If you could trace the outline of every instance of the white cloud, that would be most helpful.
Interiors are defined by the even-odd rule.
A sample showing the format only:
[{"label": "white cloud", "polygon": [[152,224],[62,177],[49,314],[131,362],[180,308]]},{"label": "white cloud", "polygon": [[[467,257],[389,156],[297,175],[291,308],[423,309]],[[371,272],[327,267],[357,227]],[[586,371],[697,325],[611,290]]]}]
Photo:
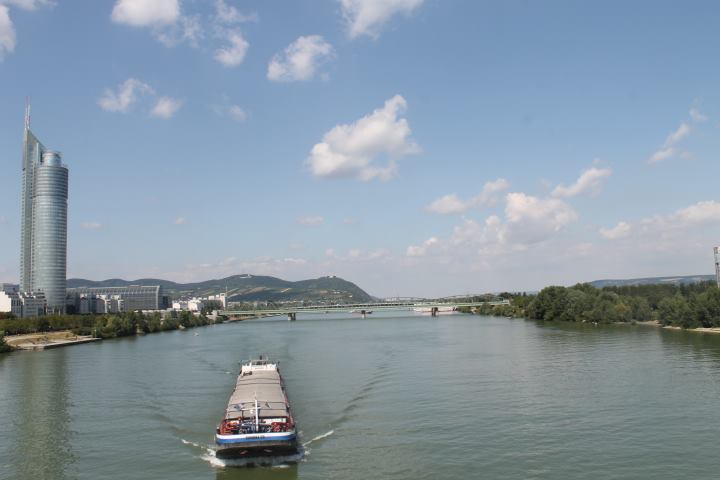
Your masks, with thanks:
[{"label": "white cloud", "polygon": [[426,256],[428,249],[429,248],[440,243],[439,239],[435,237],[431,237],[421,244],[423,245],[417,246],[412,245],[407,247],[406,252],[406,256],[411,257],[421,257]]},{"label": "white cloud", "polygon": [[408,15],[423,3],[423,0],[340,0],[341,6],[342,14],[347,24],[349,37],[354,38],[363,35],[367,35],[373,38],[377,38],[382,27],[390,18],[397,14],[403,14]]},{"label": "white cloud", "polygon": [[228,31],[226,34],[226,41],[230,44],[227,46],[216,50],[214,58],[225,66],[228,67],[236,67],[242,63],[249,47],[249,43],[245,40],[239,31]]},{"label": "white cloud", "polygon": [[98,103],[103,110],[113,112],[119,112],[123,113],[127,112],[132,105],[137,101],[139,95],[149,93],[154,93],[152,87],[134,78],[129,78],[117,87],[116,91],[109,89],[105,89],[103,96],[99,99]]},{"label": "white cloud", "polygon": [[164,96],[159,98],[150,113],[151,116],[159,118],[168,119],[172,117],[183,105],[183,101],[178,99],[174,99],[169,97]]},{"label": "white cloud", "polygon": [[173,222],[173,224],[178,225],[182,225],[186,223],[186,219],[183,217],[177,217]]},{"label": "white cloud", "polygon": [[103,226],[101,223],[97,222],[83,222],[80,226],[84,229],[93,230],[97,230],[102,228]]},{"label": "white cloud", "polygon": [[429,212],[439,214],[452,214],[461,213],[473,208],[477,208],[485,206],[493,206],[497,201],[496,194],[509,188],[509,182],[502,178],[496,179],[498,180],[486,182],[480,194],[465,201],[462,200],[454,193],[438,198],[425,208]]},{"label": "white cloud", "polygon": [[176,22],[180,17],[180,4],[179,0],[117,0],[112,11],[111,17],[114,22],[139,27],[168,25]]},{"label": "white cloud", "polygon": [[205,36],[200,17],[196,16],[181,16],[173,23],[169,25],[161,27],[154,27],[153,32],[154,36],[164,45],[168,47],[172,47],[186,40],[192,47],[199,48],[199,43]]},{"label": "white cloud", "polygon": [[297,219],[297,223],[301,225],[310,226],[315,226],[320,225],[325,222],[323,216],[304,216],[306,217],[301,217]]},{"label": "white cloud", "polygon": [[655,152],[651,156],[648,160],[648,163],[653,164],[669,158],[675,155],[678,151],[675,146],[690,134],[692,129],[687,123],[683,122],[676,130],[669,134],[662,146]]},{"label": "white cloud", "polygon": [[239,122],[244,122],[247,118],[247,114],[243,108],[237,105],[229,105],[227,111],[229,116],[235,120]]},{"label": "white cloud", "polygon": [[301,36],[287,47],[282,54],[276,54],[269,63],[267,74],[267,78],[274,81],[291,81],[308,80],[314,77],[319,64],[323,61],[333,56],[333,47],[328,43],[319,35],[312,35],[308,36]]},{"label": "white cloud", "polygon": [[216,18],[218,22],[230,25],[235,24],[249,22],[258,22],[260,17],[255,13],[247,14],[243,14],[240,10],[233,6],[228,4],[223,0],[217,0],[215,5],[216,7]]},{"label": "white cloud", "polygon": [[465,202],[460,199],[457,194],[454,193],[448,194],[435,200],[425,208],[429,212],[439,214],[453,214],[467,211],[470,207],[469,202]]},{"label": "white cloud", "polygon": [[648,162],[652,164],[668,159],[676,154],[676,150],[671,147],[666,148],[662,148],[658,150],[649,158]]},{"label": "white cloud", "polygon": [[689,114],[691,118],[694,122],[700,123],[704,122],[708,120],[708,117],[704,114],[700,112],[698,108],[693,107],[689,112]]},{"label": "white cloud", "polygon": [[611,228],[600,228],[599,232],[603,237],[607,239],[612,240],[623,238],[628,236],[631,232],[632,226],[628,223],[621,221],[615,226]]},{"label": "white cloud", "polygon": [[664,145],[666,146],[670,146],[674,145],[683,139],[688,136],[691,131],[691,127],[686,123],[682,122],[678,129],[671,133],[667,138]]},{"label": "white cloud", "polygon": [[537,243],[546,239],[553,233],[557,232],[570,223],[576,221],[578,217],[577,213],[568,205],[559,199],[553,198],[541,199],[521,193],[511,193],[507,195],[505,212],[507,220],[507,235],[510,241],[525,244]]},{"label": "white cloud", "polygon": [[702,201],[695,204],[679,210],[670,218],[684,225],[696,225],[716,222],[720,222],[720,203],[715,201]]},{"label": "white cloud", "polygon": [[582,194],[595,194],[599,193],[602,187],[602,182],[612,175],[612,170],[608,169],[601,169],[593,167],[584,171],[576,181],[575,183],[570,186],[559,185],[553,190],[552,195],[558,197],[573,197]]},{"label": "white cloud", "polygon": [[[383,180],[388,180],[394,176],[397,170],[396,160],[403,156],[420,152],[420,147],[410,138],[411,130],[406,119],[397,117],[407,108],[407,103],[402,96],[396,95],[385,102],[383,107],[351,124],[338,125],[325,134],[322,142],[314,146],[307,161],[314,176],[330,178],[354,178],[366,181],[377,178]],[[379,167],[376,162],[383,157],[388,158],[387,164]]]},{"label": "white cloud", "polygon": [[0,4],[0,61],[2,61],[5,55],[13,52],[16,45],[16,36],[14,26],[10,17],[8,7]]},{"label": "white cloud", "polygon": [[248,112],[239,105],[232,103],[230,99],[227,95],[222,95],[222,103],[211,106],[211,108],[218,116],[226,116],[238,122],[243,122],[247,120],[248,116]]}]

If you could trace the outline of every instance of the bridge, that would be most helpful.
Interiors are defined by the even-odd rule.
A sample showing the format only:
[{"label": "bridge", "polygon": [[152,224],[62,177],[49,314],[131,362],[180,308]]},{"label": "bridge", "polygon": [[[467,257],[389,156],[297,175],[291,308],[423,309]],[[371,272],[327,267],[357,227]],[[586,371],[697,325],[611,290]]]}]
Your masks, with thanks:
[{"label": "bridge", "polygon": [[227,310],[219,311],[218,315],[230,317],[251,316],[266,316],[287,315],[289,320],[295,321],[298,313],[331,313],[335,312],[360,314],[364,318],[375,311],[381,311],[418,310],[435,316],[440,312],[449,309],[456,310],[460,308],[473,308],[485,305],[509,305],[509,299],[483,302],[421,301],[402,301],[369,303],[301,306],[291,306],[278,308],[235,310]]}]

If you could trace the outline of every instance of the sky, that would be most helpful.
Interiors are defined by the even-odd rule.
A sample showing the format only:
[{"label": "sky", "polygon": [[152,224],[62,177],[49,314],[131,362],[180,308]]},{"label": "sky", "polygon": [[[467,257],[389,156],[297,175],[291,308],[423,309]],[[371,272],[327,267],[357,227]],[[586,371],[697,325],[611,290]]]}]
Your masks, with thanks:
[{"label": "sky", "polygon": [[342,276],[377,296],[435,296],[508,290],[521,291],[598,279],[713,274],[712,246],[720,244],[719,160],[720,122],[719,3],[712,1],[653,1],[301,0],[0,0],[0,261],[0,281],[17,281],[19,274],[21,150],[25,98],[32,99],[32,130],[48,148],[61,151],[70,171],[68,238],[68,278],[155,278],[189,282],[247,273],[296,280],[327,275]]}]

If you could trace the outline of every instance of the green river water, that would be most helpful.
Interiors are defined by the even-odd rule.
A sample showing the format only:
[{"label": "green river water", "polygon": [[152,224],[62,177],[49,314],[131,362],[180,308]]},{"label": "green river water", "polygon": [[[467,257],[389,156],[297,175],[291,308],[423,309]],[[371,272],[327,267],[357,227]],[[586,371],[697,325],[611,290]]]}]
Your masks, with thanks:
[{"label": "green river water", "polygon": [[[108,341],[41,352],[18,352],[0,356],[0,479],[360,479],[377,478],[400,479],[720,479],[720,336],[670,331],[644,326],[598,326],[543,325],[530,321],[463,315],[437,317],[376,313],[366,319],[348,316],[299,316],[295,323],[280,317]],[[279,361],[306,452],[298,462],[251,468],[222,465],[212,454],[212,437],[235,381],[239,361],[263,353]]]}]

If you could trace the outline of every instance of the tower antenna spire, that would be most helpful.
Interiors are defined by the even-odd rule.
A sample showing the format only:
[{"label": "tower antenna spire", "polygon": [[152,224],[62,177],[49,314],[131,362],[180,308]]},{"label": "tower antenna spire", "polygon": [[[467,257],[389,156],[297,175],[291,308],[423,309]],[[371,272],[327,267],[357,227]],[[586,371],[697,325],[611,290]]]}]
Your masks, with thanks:
[{"label": "tower antenna spire", "polygon": [[25,102],[25,113],[24,126],[26,130],[30,129],[31,118],[30,114],[31,110],[30,99],[29,97],[26,97]]}]

